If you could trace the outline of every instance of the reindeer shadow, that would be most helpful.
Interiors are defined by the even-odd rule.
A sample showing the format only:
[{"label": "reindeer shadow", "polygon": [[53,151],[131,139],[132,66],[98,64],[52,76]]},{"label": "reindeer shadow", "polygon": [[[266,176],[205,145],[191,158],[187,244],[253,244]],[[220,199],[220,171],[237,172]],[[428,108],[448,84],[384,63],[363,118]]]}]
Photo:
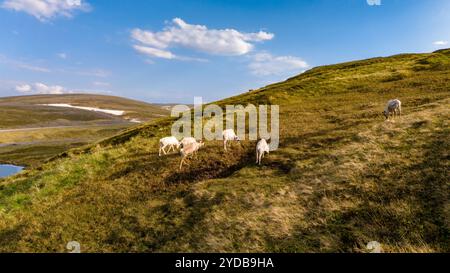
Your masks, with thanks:
[{"label": "reindeer shadow", "polygon": [[240,169],[250,164],[254,164],[254,153],[253,149],[249,149],[250,145],[236,146],[226,152],[219,152],[224,148],[217,145],[214,145],[198,151],[197,155],[190,159],[187,164],[183,166],[182,170],[178,170],[165,178],[165,183],[169,184],[200,181],[206,179],[223,178],[229,176]]}]

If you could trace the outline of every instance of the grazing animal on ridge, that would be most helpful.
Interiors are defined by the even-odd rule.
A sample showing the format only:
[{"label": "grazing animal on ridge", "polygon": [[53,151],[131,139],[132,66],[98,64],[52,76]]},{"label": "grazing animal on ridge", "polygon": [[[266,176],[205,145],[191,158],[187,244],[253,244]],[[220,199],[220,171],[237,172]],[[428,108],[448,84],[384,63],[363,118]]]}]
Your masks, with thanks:
[{"label": "grazing animal on ridge", "polygon": [[[171,136],[172,137],[167,137],[160,139],[159,146],[159,156],[163,155],[162,154],[161,151],[165,155],[172,150],[175,151],[175,146],[178,150],[180,146],[180,143],[175,137]],[[165,151],[166,146],[167,147],[169,147],[168,151]]]},{"label": "grazing animal on ridge", "polygon": [[187,157],[195,155],[199,149],[205,145],[206,144],[202,141],[198,142],[197,142],[189,144],[185,146],[180,150],[180,154],[182,158],[180,164],[179,168],[182,169],[183,164]]},{"label": "grazing animal on ridge", "polygon": [[257,144],[256,149],[256,164],[262,165],[261,164],[262,158],[263,158],[265,153],[269,154],[270,150],[270,148],[266,140],[265,139],[261,139]]},{"label": "grazing animal on ridge", "polygon": [[224,150],[227,151],[227,143],[233,141],[240,141],[239,137],[236,135],[233,129],[227,129],[222,132],[223,137],[223,140]]},{"label": "grazing animal on ridge", "polygon": [[401,101],[397,99],[392,99],[394,100],[389,100],[387,104],[383,113],[386,118],[387,121],[391,115],[392,114],[394,118],[396,115],[401,116]]}]

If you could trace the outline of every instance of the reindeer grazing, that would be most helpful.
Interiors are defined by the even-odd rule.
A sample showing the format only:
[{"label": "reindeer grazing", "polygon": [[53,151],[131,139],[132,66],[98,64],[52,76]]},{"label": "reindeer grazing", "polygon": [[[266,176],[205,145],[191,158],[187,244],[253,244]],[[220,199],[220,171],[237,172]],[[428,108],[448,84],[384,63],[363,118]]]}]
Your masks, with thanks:
[{"label": "reindeer grazing", "polygon": [[389,100],[387,104],[383,113],[386,118],[387,121],[391,115],[392,114],[394,118],[396,115],[401,116],[401,105],[402,105],[401,101],[397,99],[392,99],[394,100]]},{"label": "reindeer grazing", "polygon": [[198,142],[197,142],[189,144],[185,146],[180,150],[180,154],[182,158],[181,162],[180,163],[180,171],[182,168],[183,164],[187,157],[195,155],[199,149],[205,145],[206,144],[202,141]]},{"label": "reindeer grazing", "polygon": [[261,165],[262,158],[263,158],[265,153],[269,154],[270,150],[270,148],[266,140],[265,139],[261,139],[257,144],[256,149],[256,163],[260,165]]},{"label": "reindeer grazing", "polygon": [[189,145],[189,144],[196,143],[197,143],[197,140],[195,138],[191,137],[185,137],[181,140],[180,144],[181,142],[181,148],[182,148]]},{"label": "reindeer grazing", "polygon": [[[165,153],[163,154],[165,155],[172,150],[175,151],[175,146],[177,150],[180,146],[180,143],[175,137],[171,136],[172,137],[167,137],[160,139],[159,156],[163,155],[162,154],[161,152]],[[169,147],[168,151],[166,153],[165,148],[168,147]]]},{"label": "reindeer grazing", "polygon": [[224,150],[227,151],[227,143],[233,141],[240,141],[239,137],[236,135],[233,129],[227,129],[222,132],[223,137],[223,140]]}]

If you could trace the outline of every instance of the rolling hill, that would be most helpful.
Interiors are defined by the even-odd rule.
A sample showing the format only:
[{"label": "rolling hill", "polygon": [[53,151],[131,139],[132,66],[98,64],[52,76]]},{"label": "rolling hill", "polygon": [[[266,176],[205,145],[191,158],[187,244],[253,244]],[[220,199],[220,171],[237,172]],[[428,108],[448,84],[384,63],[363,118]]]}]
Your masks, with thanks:
[{"label": "rolling hill", "polygon": [[[127,128],[135,126],[139,122],[145,122],[164,117],[169,115],[169,111],[160,106],[119,97],[99,95],[81,94],[66,94],[62,95],[45,95],[23,96],[0,98],[0,157],[0,163],[10,163],[23,166],[36,166],[48,159],[71,148],[82,146],[114,135]],[[75,107],[85,107],[80,109]]]},{"label": "rolling hill", "polygon": [[[40,166],[0,181],[0,252],[64,252],[68,241],[79,241],[82,252],[367,252],[366,243],[378,240],[385,252],[450,252],[450,174],[450,126],[450,49],[427,54],[406,54],[318,67],[280,83],[217,102],[221,107],[230,104],[278,104],[280,108],[280,148],[265,159],[261,167],[254,164],[254,142],[244,141],[224,154],[220,141],[209,142],[188,167],[178,171],[179,156],[158,157],[158,139],[169,134],[173,119],[167,118],[144,124],[86,147],[71,150]],[[403,103],[403,117],[386,122],[381,113],[387,100],[398,97]]]},{"label": "rolling hill", "polygon": [[[109,124],[114,123],[126,123],[131,120],[136,119],[143,122],[169,115],[168,111],[162,107],[142,102],[119,97],[101,95],[83,94],[63,94],[61,95],[43,95],[23,96],[0,98],[0,114],[2,118],[0,121],[0,129],[11,128],[60,126],[87,125],[103,123]],[[47,106],[50,104],[68,104],[74,106],[90,107],[104,109],[121,110],[126,112],[121,116],[116,116],[105,113],[84,110],[75,108],[57,107]]]}]

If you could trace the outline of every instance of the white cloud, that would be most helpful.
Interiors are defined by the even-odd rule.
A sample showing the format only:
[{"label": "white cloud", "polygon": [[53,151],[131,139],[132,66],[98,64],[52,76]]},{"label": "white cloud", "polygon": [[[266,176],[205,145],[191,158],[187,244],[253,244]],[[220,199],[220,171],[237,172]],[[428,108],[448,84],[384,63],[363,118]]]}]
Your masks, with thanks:
[{"label": "white cloud", "polygon": [[171,52],[168,48],[178,47],[192,49],[200,52],[214,55],[229,56],[235,56],[247,54],[254,48],[254,42],[259,42],[273,39],[274,34],[261,31],[254,33],[246,33],[240,32],[234,29],[209,29],[203,25],[193,25],[185,22],[179,18],[174,18],[170,26],[166,27],[163,31],[157,32],[148,31],[137,28],[131,31],[131,38],[140,45],[133,46],[136,51],[151,57],[170,59],[190,59],[178,56]]},{"label": "white cloud", "polygon": [[106,82],[95,81],[94,83],[93,81],[93,85],[95,86],[104,87],[109,87],[110,85],[110,83]]},{"label": "white cloud", "polygon": [[[26,95],[39,94],[56,94],[54,95],[63,94],[83,93],[96,94],[108,94],[113,93],[109,90],[91,89],[69,89],[65,87],[58,85],[48,85],[43,83],[37,82],[33,84],[21,83],[15,82],[15,91],[22,93]],[[111,85],[108,83],[100,82],[94,82],[93,85],[100,87],[106,87]]]},{"label": "white cloud", "polygon": [[69,17],[69,18],[73,16],[74,11],[78,10],[85,11],[90,11],[90,5],[84,0],[5,0],[1,5],[2,8],[26,13],[33,16],[41,21],[47,21],[53,18],[58,16]]},{"label": "white cloud", "polygon": [[59,72],[65,73],[78,75],[92,77],[102,78],[106,78],[110,76],[111,74],[111,72],[103,69],[87,69],[83,70],[77,69],[61,69],[63,70],[59,70]]},{"label": "white cloud", "polygon": [[17,85],[15,89],[17,89],[15,90],[22,93],[31,92],[32,88],[31,86],[27,84],[22,84],[24,85]]},{"label": "white cloud", "polygon": [[38,72],[48,73],[52,71],[48,68],[42,67],[31,65],[24,63],[15,63],[16,67],[23,69],[29,70],[33,71]]},{"label": "white cloud", "polygon": [[[111,72],[107,70],[100,68],[91,68],[93,69],[88,68],[84,69],[78,68],[65,68],[59,69],[53,68],[51,69],[46,67],[40,66],[26,62],[11,59],[5,56],[0,54],[0,65],[5,64],[9,68],[21,69],[28,70],[36,72],[47,73],[53,72],[54,73],[61,73],[73,75],[78,75],[92,77],[102,78],[106,78],[110,76]],[[63,53],[67,58],[67,54]],[[63,56],[57,56],[61,58]],[[35,63],[37,61],[32,61]]]},{"label": "white cloud", "polygon": [[134,45],[133,48],[140,53],[153,57],[168,59],[173,59],[177,57],[172,53],[169,51],[167,51],[155,48],[137,45]]},{"label": "white cloud", "polygon": [[300,58],[292,56],[274,56],[269,53],[264,52],[262,53],[258,53],[250,56],[251,60],[249,67],[251,71],[254,75],[261,76],[276,75],[280,75],[295,72],[299,73],[303,71],[310,66],[305,61]]},{"label": "white cloud", "polygon": [[15,90],[21,93],[44,94],[55,94],[74,93],[61,86],[57,85],[50,86],[42,83],[37,82],[39,83],[34,83],[33,85],[25,84],[15,86]]},{"label": "white cloud", "polygon": [[373,6],[380,6],[381,4],[381,0],[366,0],[368,5]]},{"label": "white cloud", "polygon": [[39,66],[34,65],[20,61],[15,60],[7,58],[6,56],[0,55],[0,64],[5,64],[15,68],[28,70],[38,72],[48,73],[52,71],[51,70],[45,67]]},{"label": "white cloud", "polygon": [[67,54],[62,52],[60,53],[58,53],[57,56],[62,59],[67,59]]},{"label": "white cloud", "polygon": [[433,42],[433,45],[440,46],[444,46],[448,44],[448,41],[446,41],[440,40],[442,41],[437,41]]}]

